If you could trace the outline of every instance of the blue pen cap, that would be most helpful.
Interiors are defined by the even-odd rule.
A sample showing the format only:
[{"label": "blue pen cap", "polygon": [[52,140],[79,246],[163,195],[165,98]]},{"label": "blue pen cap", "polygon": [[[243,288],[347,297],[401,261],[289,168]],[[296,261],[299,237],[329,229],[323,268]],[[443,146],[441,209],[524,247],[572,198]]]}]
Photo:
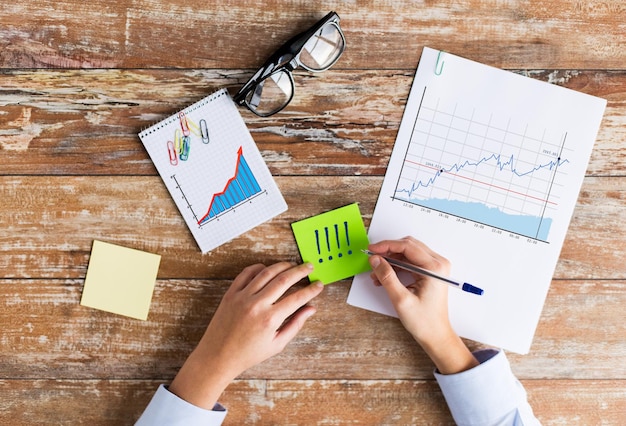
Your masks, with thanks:
[{"label": "blue pen cap", "polygon": [[462,290],[473,294],[479,295],[483,295],[484,291],[483,289],[479,288],[468,283],[464,283],[462,287]]}]

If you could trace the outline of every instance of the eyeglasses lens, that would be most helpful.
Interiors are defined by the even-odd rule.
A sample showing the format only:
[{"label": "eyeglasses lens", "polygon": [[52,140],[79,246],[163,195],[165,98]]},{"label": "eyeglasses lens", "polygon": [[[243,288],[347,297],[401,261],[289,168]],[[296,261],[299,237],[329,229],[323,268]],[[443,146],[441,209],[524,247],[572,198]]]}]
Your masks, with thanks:
[{"label": "eyeglasses lens", "polygon": [[293,85],[290,75],[285,71],[279,71],[269,76],[257,84],[254,90],[249,93],[246,98],[246,103],[257,113],[263,116],[270,115],[281,109],[288,104],[292,97],[293,93]]},{"label": "eyeglasses lens", "polygon": [[[245,102],[252,111],[261,116],[269,116],[279,111],[292,100],[294,89],[293,79],[288,69],[282,68],[287,62],[280,58],[276,66],[279,70],[271,74],[256,84],[253,90],[249,91],[245,98]],[[308,39],[301,50],[298,59],[299,64],[311,71],[324,71],[334,64],[341,55],[345,47],[344,39],[340,29],[335,23],[330,22],[321,28]]]},{"label": "eyeglasses lens", "polygon": [[299,58],[301,63],[307,68],[316,71],[324,70],[331,66],[339,57],[343,51],[344,47],[344,39],[338,27],[332,23],[324,26],[309,39],[304,46]]}]

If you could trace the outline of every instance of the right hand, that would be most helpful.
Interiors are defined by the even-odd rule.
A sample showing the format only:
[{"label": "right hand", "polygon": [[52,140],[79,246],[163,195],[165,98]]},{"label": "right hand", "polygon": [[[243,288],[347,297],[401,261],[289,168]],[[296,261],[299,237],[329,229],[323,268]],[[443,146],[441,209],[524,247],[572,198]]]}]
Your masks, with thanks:
[{"label": "right hand", "polygon": [[[376,285],[383,285],[402,323],[409,332],[421,345],[426,344],[450,333],[451,327],[448,316],[448,286],[437,282],[432,278],[417,274],[412,274],[412,281],[406,286],[401,283],[393,267],[383,258],[379,256],[371,256],[370,263],[374,271],[372,277]],[[445,276],[449,275],[450,267],[450,262],[446,259],[429,248],[421,242],[411,237],[406,237],[399,240],[386,240],[369,246],[369,250],[375,253],[392,257]]]},{"label": "right hand", "polygon": [[[448,316],[448,285],[420,274],[412,274],[412,281],[406,286],[401,283],[393,267],[383,257],[374,255],[369,258],[373,271],[372,277],[375,284],[384,287],[403,325],[431,358],[442,374],[451,374],[466,370],[477,365],[477,361],[453,329]],[[369,245],[369,250],[378,254],[390,256],[442,275],[447,276],[450,270],[450,261],[433,251],[423,243],[411,237],[406,237],[399,240],[388,240]]]}]

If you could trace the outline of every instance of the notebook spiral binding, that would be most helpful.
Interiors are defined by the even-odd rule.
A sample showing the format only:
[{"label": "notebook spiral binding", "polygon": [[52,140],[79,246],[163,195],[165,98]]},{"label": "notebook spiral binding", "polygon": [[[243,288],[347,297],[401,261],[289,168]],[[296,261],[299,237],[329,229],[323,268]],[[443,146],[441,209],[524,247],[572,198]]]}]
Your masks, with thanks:
[{"label": "notebook spiral binding", "polygon": [[174,122],[179,120],[179,113],[183,112],[187,114],[198,109],[211,102],[223,96],[228,96],[228,91],[224,87],[214,92],[197,102],[161,120],[143,128],[139,134],[139,137],[147,136]]}]

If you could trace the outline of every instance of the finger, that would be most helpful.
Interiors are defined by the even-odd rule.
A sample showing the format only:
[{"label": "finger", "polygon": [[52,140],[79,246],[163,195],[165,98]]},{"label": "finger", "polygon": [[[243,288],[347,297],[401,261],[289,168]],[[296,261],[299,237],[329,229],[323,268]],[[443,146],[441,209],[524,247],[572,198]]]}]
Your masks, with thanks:
[{"label": "finger", "polygon": [[432,249],[427,245],[421,241],[418,240],[412,237],[405,237],[409,243],[414,245],[420,248],[426,252],[439,261],[447,262],[447,259],[437,252]]},{"label": "finger", "polygon": [[378,278],[374,272],[373,271],[370,275],[370,277],[374,285],[378,287],[381,286],[380,281],[379,283]]},{"label": "finger", "polygon": [[432,249],[427,245],[421,241],[414,238],[415,237],[408,236],[401,239],[406,241],[409,246],[413,246],[427,253],[439,262],[443,263],[447,263],[448,261],[447,259]]},{"label": "finger", "polygon": [[386,291],[394,307],[397,307],[400,302],[408,296],[412,294],[400,281],[391,265],[382,257],[374,255],[370,257],[369,261],[379,282]]},{"label": "finger", "polygon": [[408,258],[406,254],[411,254],[414,256],[421,256],[423,260],[428,260],[432,255],[432,251],[423,243],[411,237],[406,237],[398,240],[386,240],[370,245],[371,251],[382,254],[400,254]]},{"label": "finger", "polygon": [[322,292],[325,286],[321,282],[317,281],[290,294],[275,304],[275,308],[278,309],[278,312],[281,317],[286,318],[292,315],[297,311],[308,303]]},{"label": "finger", "polygon": [[433,251],[423,243],[411,237],[406,237],[400,240],[386,240],[369,246],[370,250],[376,253],[385,254],[394,254],[401,255],[411,263],[415,265],[439,272],[446,272],[449,267],[447,259]]},{"label": "finger", "polygon": [[278,300],[293,286],[308,275],[313,271],[313,266],[309,263],[294,266],[290,265],[290,268],[284,269],[278,274],[267,284],[263,290],[263,296],[268,298],[270,303],[274,303]]},{"label": "finger", "polygon": [[265,265],[261,264],[255,264],[247,267],[243,269],[240,273],[234,280],[229,290],[235,291],[239,291],[246,287],[259,273],[261,270],[265,269]]},{"label": "finger", "polygon": [[317,310],[312,306],[303,306],[294,314],[289,318],[277,332],[275,339],[281,350],[296,336],[303,327],[307,319],[311,317]]},{"label": "finger", "polygon": [[268,284],[283,272],[288,270],[293,267],[293,264],[286,262],[279,262],[264,268],[252,279],[247,287],[251,294],[256,294],[260,292],[265,289]]}]

